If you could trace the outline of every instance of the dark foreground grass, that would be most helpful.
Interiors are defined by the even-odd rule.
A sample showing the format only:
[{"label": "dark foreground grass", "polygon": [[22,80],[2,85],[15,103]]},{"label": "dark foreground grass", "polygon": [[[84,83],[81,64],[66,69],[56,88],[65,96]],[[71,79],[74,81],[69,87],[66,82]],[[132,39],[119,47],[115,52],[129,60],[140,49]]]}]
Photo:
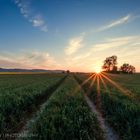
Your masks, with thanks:
[{"label": "dark foreground grass", "polygon": [[46,97],[45,93],[46,95],[47,93],[52,91],[52,88],[56,88],[57,85],[60,81],[65,75],[61,74],[44,74],[24,75],[26,74],[18,75],[12,75],[8,74],[10,75],[0,75],[0,139],[6,135],[4,134],[7,134],[15,131],[18,130],[21,125],[21,122],[23,122],[25,117],[30,113],[27,112],[33,109],[38,105],[39,101],[42,101],[42,98]]},{"label": "dark foreground grass", "polygon": [[81,90],[76,91],[74,90],[78,88],[78,85],[72,76],[69,76],[69,77],[65,82],[53,95],[50,99],[45,108],[44,111],[39,114],[38,118],[35,122],[30,124],[29,134],[36,134],[35,137],[27,137],[24,139],[37,140],[88,140],[95,140],[93,139],[102,140],[103,138],[103,133],[99,126],[97,119],[95,114],[91,113],[85,101]]}]

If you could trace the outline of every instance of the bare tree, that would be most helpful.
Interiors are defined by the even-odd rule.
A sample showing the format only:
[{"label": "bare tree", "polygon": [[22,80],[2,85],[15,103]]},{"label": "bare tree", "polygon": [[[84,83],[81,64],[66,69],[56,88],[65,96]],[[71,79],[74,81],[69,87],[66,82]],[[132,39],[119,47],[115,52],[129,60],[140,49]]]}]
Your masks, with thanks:
[{"label": "bare tree", "polygon": [[103,63],[104,63],[102,67],[105,71],[112,72],[110,71],[115,72],[117,71],[117,65],[116,67],[117,63],[117,56],[113,55],[114,56],[108,57],[106,58]]},{"label": "bare tree", "polygon": [[124,73],[131,73],[129,74],[135,73],[136,70],[134,66],[127,64],[129,63],[125,63],[120,67],[120,71],[122,71]]}]

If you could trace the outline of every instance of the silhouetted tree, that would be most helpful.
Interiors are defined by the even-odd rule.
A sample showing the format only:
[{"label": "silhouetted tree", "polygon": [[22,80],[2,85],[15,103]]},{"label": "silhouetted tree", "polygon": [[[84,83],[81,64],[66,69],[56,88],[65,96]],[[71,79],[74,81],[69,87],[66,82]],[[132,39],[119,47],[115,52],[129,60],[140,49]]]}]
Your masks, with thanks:
[{"label": "silhouetted tree", "polygon": [[70,71],[68,70],[65,72],[70,73]]},{"label": "silhouetted tree", "polygon": [[112,72],[116,72],[117,70],[117,65],[116,67],[117,63],[117,56],[113,55],[114,56],[108,57],[106,58],[103,63],[104,63],[102,67],[102,69],[106,70],[104,71]]},{"label": "silhouetted tree", "polygon": [[125,63],[120,67],[120,71],[122,71],[124,73],[128,73],[131,74],[136,72],[134,71],[136,71],[134,66],[127,64],[129,63]]},{"label": "silhouetted tree", "polygon": [[118,69],[118,67],[117,66],[113,66],[112,72],[116,73]]}]

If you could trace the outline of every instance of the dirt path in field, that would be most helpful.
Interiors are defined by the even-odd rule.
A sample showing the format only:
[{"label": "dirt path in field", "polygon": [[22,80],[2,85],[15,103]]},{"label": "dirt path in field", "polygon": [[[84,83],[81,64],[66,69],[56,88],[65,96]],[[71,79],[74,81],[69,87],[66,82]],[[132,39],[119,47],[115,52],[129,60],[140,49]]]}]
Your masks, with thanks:
[{"label": "dirt path in field", "polygon": [[107,122],[105,122],[104,118],[103,118],[101,113],[96,109],[96,107],[89,98],[89,96],[88,98],[85,94],[85,99],[92,112],[96,114],[97,116],[97,118],[100,124],[100,126],[103,130],[105,133],[105,139],[108,140],[119,140],[119,137],[116,133],[109,125]]},{"label": "dirt path in field", "polygon": [[[58,81],[55,85],[50,88],[52,89],[46,90],[44,93],[46,94],[40,94],[42,95],[38,97],[35,103],[36,106],[35,109],[31,107],[29,107],[27,111],[25,113],[22,118],[23,118],[21,122],[19,122],[19,125],[15,128],[14,128],[8,133],[10,134],[8,138],[3,138],[7,140],[8,139],[13,140],[17,139],[18,140],[22,138],[22,137],[26,137],[28,132],[28,127],[30,123],[35,121],[37,119],[38,115],[41,111],[43,111],[44,108],[47,103],[48,100],[53,93],[57,90],[60,85],[61,87],[61,85],[67,77],[67,74],[65,77]],[[35,137],[35,134],[32,134],[30,135]]]},{"label": "dirt path in field", "polygon": [[100,111],[98,111],[97,107],[98,109],[98,107],[94,105],[94,104],[89,98],[86,94],[85,90],[84,89],[80,84],[79,81],[78,82],[76,78],[74,75],[75,80],[76,80],[80,87],[83,91],[85,93],[84,96],[87,103],[92,112],[96,114],[97,116],[97,118],[100,124],[101,129],[104,131],[105,135],[105,140],[120,140],[119,136],[117,134],[114,130],[114,129],[110,127],[110,126],[105,120],[102,115]]}]

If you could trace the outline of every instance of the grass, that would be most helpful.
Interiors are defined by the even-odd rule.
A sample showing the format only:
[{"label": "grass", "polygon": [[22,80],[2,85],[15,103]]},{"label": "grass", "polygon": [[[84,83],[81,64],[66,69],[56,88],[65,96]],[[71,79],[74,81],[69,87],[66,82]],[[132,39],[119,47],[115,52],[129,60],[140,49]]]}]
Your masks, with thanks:
[{"label": "grass", "polygon": [[41,98],[39,97],[42,97],[43,98],[46,93],[45,91],[47,90],[49,92],[52,88],[52,87],[56,86],[59,81],[66,75],[62,74],[48,74],[44,75],[40,74],[32,75],[24,75],[26,74],[18,75],[13,75],[9,74],[11,75],[0,75],[0,131],[1,135],[3,135],[12,131],[17,128],[22,120],[25,116],[23,115],[28,113],[29,108],[31,109],[36,108],[36,106]]},{"label": "grass", "polygon": [[[44,74],[40,73],[36,74],[10,74],[0,74],[0,132],[1,136],[6,133],[11,131],[18,127],[19,123],[23,120],[25,115],[29,108],[37,108],[37,104],[39,104],[44,100],[42,100],[48,94],[54,92],[47,102],[47,103],[43,111],[38,114],[37,120],[30,124],[28,129],[30,134],[36,134],[35,137],[27,137],[24,139],[35,139],[40,140],[45,139],[56,140],[62,139],[71,140],[69,139],[77,140],[75,139],[88,140],[95,139],[100,140],[104,139],[103,134],[98,121],[96,115],[90,111],[85,101],[82,90],[78,88],[79,86],[74,78],[70,73],[61,85],[62,78],[63,80],[66,74]],[[103,77],[104,85],[100,78],[93,83],[93,76],[86,82],[84,82],[83,87],[87,94],[97,107],[103,115],[108,123],[114,128],[119,135],[121,139],[126,140],[139,140],[140,138],[140,74],[129,75],[125,74],[105,74],[108,78],[112,80],[115,84],[111,83],[110,81]],[[83,82],[91,76],[91,74],[74,74],[75,77],[81,85]]]},{"label": "grass", "polygon": [[103,133],[99,126],[99,124],[95,115],[95,114],[91,113],[85,101],[81,90],[75,91],[78,87],[78,85],[72,76],[70,76],[65,80],[64,84],[60,86],[56,92],[51,97],[43,112],[42,111],[39,115],[38,113],[38,118],[35,122],[30,124],[30,129],[29,134],[36,134],[35,137],[28,137],[28,139],[39,140],[47,139],[52,140],[81,140],[92,140],[96,139],[101,140],[103,139]]},{"label": "grass", "polygon": [[[131,95],[130,95],[123,93],[105,79],[103,78],[105,83],[106,83],[107,88],[106,89],[100,79],[100,92],[98,91],[97,84],[97,79],[94,84],[94,86],[93,84],[89,93],[88,91],[90,86],[93,78],[87,82],[84,86],[85,90],[90,94],[88,95],[91,99],[99,108],[98,108],[103,114],[106,119],[110,124],[119,134],[122,139],[127,140],[136,140],[140,139],[140,104],[139,100],[140,92],[140,74],[132,75],[126,75],[120,74],[120,75],[107,74],[105,75],[123,87],[131,92]],[[80,75],[76,75],[80,82],[82,83],[83,81],[89,77],[89,75],[84,75],[86,74]]]}]

